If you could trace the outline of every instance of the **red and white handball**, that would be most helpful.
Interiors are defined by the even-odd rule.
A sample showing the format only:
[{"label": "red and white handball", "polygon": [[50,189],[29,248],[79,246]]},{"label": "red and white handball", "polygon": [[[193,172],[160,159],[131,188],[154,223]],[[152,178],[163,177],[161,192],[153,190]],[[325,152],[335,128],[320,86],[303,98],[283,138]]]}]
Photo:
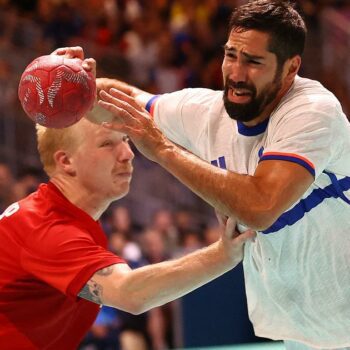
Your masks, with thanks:
[{"label": "red and white handball", "polygon": [[27,115],[35,122],[46,127],[53,128],[62,128],[70,126],[80,120],[92,107],[96,97],[96,80],[92,73],[85,71],[82,67],[82,60],[75,58],[68,58],[57,55],[48,55],[39,57],[29,64],[23,73],[19,84],[18,95],[22,106]]}]

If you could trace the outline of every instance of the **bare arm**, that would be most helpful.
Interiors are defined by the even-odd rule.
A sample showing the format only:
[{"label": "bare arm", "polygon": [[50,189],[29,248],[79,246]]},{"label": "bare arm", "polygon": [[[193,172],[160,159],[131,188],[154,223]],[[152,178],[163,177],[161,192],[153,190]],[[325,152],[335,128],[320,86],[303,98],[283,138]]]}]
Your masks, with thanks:
[{"label": "bare arm", "polygon": [[242,260],[244,243],[254,237],[254,233],[249,231],[231,238],[236,222],[229,220],[225,232],[220,240],[210,246],[178,259],[131,270],[126,264],[116,264],[96,272],[78,295],[95,303],[109,305],[136,314],[144,312],[152,308],[166,303],[184,295],[214,279],[233,268]]},{"label": "bare arm", "polygon": [[103,91],[99,94],[103,100],[99,102],[101,106],[113,113],[116,117],[114,122],[109,127],[128,134],[140,152],[150,159],[158,163],[175,176],[184,184],[224,215],[237,217],[238,221],[256,230],[263,230],[267,228],[287,209],[301,197],[314,180],[312,176],[304,167],[287,161],[269,160],[261,162],[258,166],[253,176],[239,174],[213,166],[195,156],[191,153],[175,145],[164,136],[144,109],[139,106],[132,98],[118,91],[112,89],[109,95]]},{"label": "bare arm", "polygon": [[104,78],[97,78],[96,81],[98,92],[102,90],[109,92],[112,87],[124,93],[129,96],[133,97],[138,104],[145,109],[147,103],[154,95],[138,88],[127,83],[116,79]]},{"label": "bare arm", "polygon": [[242,175],[222,169],[217,168],[201,160],[197,157],[186,151],[179,149],[176,146],[166,150],[157,162],[178,178],[182,182],[220,212],[227,216],[236,215],[239,221],[256,230],[264,230],[273,224],[281,214],[300,198],[313,181],[312,175],[301,166],[290,162],[273,160],[261,162],[257,168],[254,176]]}]

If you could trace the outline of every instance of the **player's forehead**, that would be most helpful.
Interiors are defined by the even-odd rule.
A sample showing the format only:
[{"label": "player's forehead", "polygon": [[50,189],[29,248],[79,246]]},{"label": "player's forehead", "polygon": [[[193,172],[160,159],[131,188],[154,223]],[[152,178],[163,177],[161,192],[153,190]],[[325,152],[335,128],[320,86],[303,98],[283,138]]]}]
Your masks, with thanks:
[{"label": "player's forehead", "polygon": [[252,29],[248,30],[240,28],[233,28],[230,33],[227,41],[225,45],[225,50],[232,50],[236,52],[240,52],[256,56],[267,56],[270,52],[268,51],[270,39],[270,34],[268,33]]},{"label": "player's forehead", "polygon": [[106,128],[102,126],[99,126],[95,131],[95,135],[96,139],[105,139],[122,140],[125,136],[125,134],[112,130]]},{"label": "player's forehead", "polygon": [[123,139],[125,135],[119,132],[108,129],[99,124],[95,124],[83,118],[83,119],[79,126],[79,131],[78,129],[79,136],[82,140],[83,141],[89,142],[98,141],[96,142],[106,139],[121,140]]}]

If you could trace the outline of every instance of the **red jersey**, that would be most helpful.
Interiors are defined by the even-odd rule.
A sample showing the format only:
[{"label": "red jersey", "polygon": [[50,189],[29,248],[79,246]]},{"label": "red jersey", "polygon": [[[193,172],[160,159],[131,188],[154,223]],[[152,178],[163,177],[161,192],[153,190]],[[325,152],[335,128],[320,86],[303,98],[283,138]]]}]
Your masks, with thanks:
[{"label": "red jersey", "polygon": [[125,261],[106,250],[107,240],[98,222],[94,221],[89,215],[68,201],[52,183],[40,185],[37,192],[10,206],[0,217],[0,349],[12,350],[57,349],[67,350],[76,349],[95,319],[99,310],[99,305],[77,297],[78,293],[95,272],[107,266],[117,263],[125,263]]}]

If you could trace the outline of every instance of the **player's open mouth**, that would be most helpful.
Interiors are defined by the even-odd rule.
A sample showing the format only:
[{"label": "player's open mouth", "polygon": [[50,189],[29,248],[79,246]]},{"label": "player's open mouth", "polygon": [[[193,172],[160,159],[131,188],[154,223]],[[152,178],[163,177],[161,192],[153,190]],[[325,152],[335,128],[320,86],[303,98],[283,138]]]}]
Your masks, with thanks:
[{"label": "player's open mouth", "polygon": [[228,97],[231,102],[238,103],[246,103],[250,101],[252,96],[252,94],[250,90],[244,89],[230,88],[228,92]]}]

